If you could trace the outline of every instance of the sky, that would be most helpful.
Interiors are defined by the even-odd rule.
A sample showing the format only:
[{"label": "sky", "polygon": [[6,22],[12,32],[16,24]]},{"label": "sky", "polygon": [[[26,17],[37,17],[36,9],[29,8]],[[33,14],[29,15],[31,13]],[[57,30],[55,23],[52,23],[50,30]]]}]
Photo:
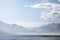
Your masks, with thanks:
[{"label": "sky", "polygon": [[[2,21],[9,24],[17,24],[17,25],[21,25],[27,28],[30,28],[30,27],[39,27],[43,25],[46,25],[46,24],[52,23],[53,20],[55,20],[54,22],[60,22],[59,20],[60,20],[60,14],[59,14],[60,12],[59,11],[60,11],[60,0],[0,0],[0,21]],[[54,7],[56,7],[58,11],[55,12],[54,10]],[[51,11],[53,9],[54,12]],[[54,14],[54,13],[57,13],[57,14]],[[49,5],[51,6],[50,8]],[[58,6],[56,7],[56,5]],[[53,14],[54,16],[52,16]],[[52,19],[51,21],[50,19]],[[46,3],[46,4],[45,3]],[[42,5],[42,6],[41,5]],[[54,5],[54,6],[53,5]],[[48,8],[47,7],[48,7]],[[52,7],[52,8],[51,8]],[[57,20],[56,20],[57,19]]]}]

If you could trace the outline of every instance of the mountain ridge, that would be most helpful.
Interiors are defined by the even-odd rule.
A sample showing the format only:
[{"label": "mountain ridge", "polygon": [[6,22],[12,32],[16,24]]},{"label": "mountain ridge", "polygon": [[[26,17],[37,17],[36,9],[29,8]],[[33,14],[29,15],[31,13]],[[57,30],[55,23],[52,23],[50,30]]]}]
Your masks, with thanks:
[{"label": "mountain ridge", "polygon": [[30,36],[30,34],[33,35],[35,34],[36,35],[40,34],[38,35],[43,34],[50,32],[48,33],[54,33],[55,32],[60,33],[60,23],[53,23],[46,25],[40,26],[42,27],[37,27],[33,28],[30,30],[27,29],[22,26],[21,26],[14,24],[10,25],[0,21],[0,35],[8,35],[6,34],[11,35],[24,35],[22,34],[27,35],[29,34]]},{"label": "mountain ridge", "polygon": [[60,23],[53,23],[39,27],[33,28],[33,30],[36,30],[38,32],[38,30],[40,30],[39,32],[41,32],[41,31],[44,32],[56,31],[59,31],[60,29]]}]

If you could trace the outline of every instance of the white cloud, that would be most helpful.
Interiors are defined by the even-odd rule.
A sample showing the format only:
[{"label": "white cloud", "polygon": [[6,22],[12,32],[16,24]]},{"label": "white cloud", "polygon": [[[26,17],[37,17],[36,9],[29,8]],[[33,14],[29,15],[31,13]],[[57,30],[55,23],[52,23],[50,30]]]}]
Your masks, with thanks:
[{"label": "white cloud", "polygon": [[34,4],[29,6],[29,7],[36,8],[54,8],[57,7],[55,6],[60,7],[60,5],[59,4],[47,3],[40,3],[38,4]]},{"label": "white cloud", "polygon": [[60,0],[57,1],[60,2]]},{"label": "white cloud", "polygon": [[19,22],[16,24],[21,25],[26,28],[31,28],[36,27],[40,27],[40,26],[48,24],[49,23],[41,22]]},{"label": "white cloud", "polygon": [[49,10],[50,11],[41,12],[42,15],[39,17],[46,19],[54,19],[58,17],[60,17],[60,4],[47,3],[40,3],[38,4],[30,5],[30,7],[35,8],[41,8]]},{"label": "white cloud", "polygon": [[17,23],[17,24],[22,25],[27,28],[31,28],[40,26],[41,24],[42,23],[32,22],[27,22],[29,23],[26,22],[24,23],[19,23],[21,24]]}]

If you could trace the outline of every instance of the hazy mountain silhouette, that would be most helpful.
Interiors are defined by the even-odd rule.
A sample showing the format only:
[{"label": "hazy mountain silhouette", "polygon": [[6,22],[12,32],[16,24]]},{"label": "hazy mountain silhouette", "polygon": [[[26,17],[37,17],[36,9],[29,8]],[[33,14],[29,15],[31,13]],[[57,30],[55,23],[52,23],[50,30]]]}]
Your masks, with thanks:
[{"label": "hazy mountain silhouette", "polygon": [[32,30],[36,32],[60,32],[60,23],[53,23],[39,27],[33,28]]},{"label": "hazy mountain silhouette", "polygon": [[25,32],[29,32],[29,30],[28,30],[22,26],[19,26],[15,24],[10,25],[5,23],[1,21],[0,22],[0,35],[12,34],[16,33]]},{"label": "hazy mountain silhouette", "polygon": [[22,34],[32,34],[44,32],[60,32],[60,23],[53,23],[39,27],[36,27],[31,30],[27,30],[29,29],[22,27],[24,26],[20,26],[15,24],[10,25],[5,23],[1,21],[0,22],[0,35],[14,35],[19,34],[17,35]]}]

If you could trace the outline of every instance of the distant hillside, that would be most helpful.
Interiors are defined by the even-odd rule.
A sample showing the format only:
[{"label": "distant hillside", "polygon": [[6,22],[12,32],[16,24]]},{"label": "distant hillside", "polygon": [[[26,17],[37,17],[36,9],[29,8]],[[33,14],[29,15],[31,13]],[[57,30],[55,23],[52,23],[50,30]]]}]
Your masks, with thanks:
[{"label": "distant hillside", "polygon": [[15,24],[10,25],[5,23],[1,21],[0,22],[0,35],[4,35],[8,34],[9,35],[14,34],[12,35],[17,34],[24,32],[22,33],[26,32],[29,32],[29,30],[28,30],[22,26],[19,26]]},{"label": "distant hillside", "polygon": [[29,29],[22,27],[24,26],[20,26],[15,24],[10,25],[5,23],[1,21],[0,22],[0,35],[22,35],[20,34],[25,35],[29,35],[27,34],[32,35],[37,35],[42,34],[42,32],[45,34],[44,32],[50,33],[49,32],[51,33],[52,32],[60,32],[60,23],[54,23],[46,25],[40,27],[36,27],[30,30],[27,30]]},{"label": "distant hillside", "polygon": [[56,31],[60,32],[60,23],[54,23],[46,25],[39,27],[33,28],[32,30],[36,32],[58,32]]}]

